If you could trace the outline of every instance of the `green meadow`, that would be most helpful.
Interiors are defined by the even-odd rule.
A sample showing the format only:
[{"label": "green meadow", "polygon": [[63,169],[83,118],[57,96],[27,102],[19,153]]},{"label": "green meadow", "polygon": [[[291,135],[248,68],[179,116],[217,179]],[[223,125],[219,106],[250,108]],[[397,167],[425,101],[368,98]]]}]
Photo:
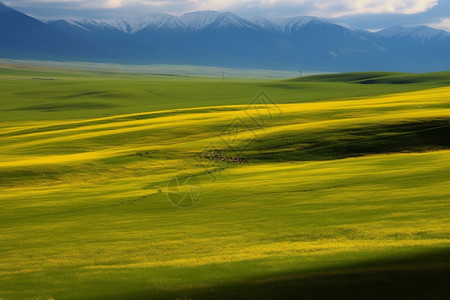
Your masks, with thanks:
[{"label": "green meadow", "polygon": [[230,78],[167,74],[156,74],[49,66],[32,66],[0,64],[0,299],[392,299],[444,299],[450,296],[450,85],[450,72],[417,74],[375,72],[320,75],[290,79]]}]

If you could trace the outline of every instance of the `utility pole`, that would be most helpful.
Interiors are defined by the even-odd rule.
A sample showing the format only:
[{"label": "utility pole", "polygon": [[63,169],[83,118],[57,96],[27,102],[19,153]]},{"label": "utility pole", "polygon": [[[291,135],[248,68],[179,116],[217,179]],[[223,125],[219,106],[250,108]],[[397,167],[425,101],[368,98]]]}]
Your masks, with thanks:
[{"label": "utility pole", "polygon": [[225,73],[223,70],[222,72],[222,82],[224,82],[225,77]]}]

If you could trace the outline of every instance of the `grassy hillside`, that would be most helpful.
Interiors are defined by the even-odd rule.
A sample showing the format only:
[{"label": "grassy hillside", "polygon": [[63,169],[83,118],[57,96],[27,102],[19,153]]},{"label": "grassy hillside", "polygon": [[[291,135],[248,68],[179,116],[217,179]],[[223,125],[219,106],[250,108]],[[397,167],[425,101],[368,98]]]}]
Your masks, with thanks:
[{"label": "grassy hillside", "polygon": [[[0,71],[0,201],[2,208],[0,225],[0,299],[278,299],[282,298],[337,299],[436,299],[447,297],[450,265],[450,90],[445,73],[424,75],[371,73],[334,75],[283,81],[240,80],[221,82],[214,78],[205,78],[48,69],[21,69],[5,66]],[[361,78],[405,78],[402,84],[387,83],[361,84]],[[273,103],[263,95],[252,102],[261,91],[271,96]],[[412,82],[409,78],[417,76],[423,79]]]},{"label": "grassy hillside", "polygon": [[441,84],[446,85],[450,84],[450,72],[446,72],[424,73],[420,74],[385,72],[357,72],[353,73],[331,74],[317,75],[287,80],[293,82],[340,82],[366,84],[420,84],[418,83],[427,84]]}]

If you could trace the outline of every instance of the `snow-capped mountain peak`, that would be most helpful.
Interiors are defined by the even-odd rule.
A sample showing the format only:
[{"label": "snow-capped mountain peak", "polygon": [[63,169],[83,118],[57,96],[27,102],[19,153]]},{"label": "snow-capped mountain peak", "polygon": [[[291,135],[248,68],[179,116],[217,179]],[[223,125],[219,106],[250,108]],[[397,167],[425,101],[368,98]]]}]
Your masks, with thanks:
[{"label": "snow-capped mountain peak", "polygon": [[258,17],[258,18],[252,20],[252,24],[253,23],[256,25],[269,31],[280,31],[280,27],[279,24],[274,23],[274,21],[269,20],[266,18],[262,17]]},{"label": "snow-capped mountain peak", "polygon": [[234,27],[237,28],[254,28],[256,25],[249,21],[229,12],[225,12],[225,13],[220,14],[217,18],[213,23],[215,27],[220,28]]},{"label": "snow-capped mountain peak", "polygon": [[298,17],[293,17],[279,20],[276,24],[279,26],[280,30],[286,34],[290,34],[293,32],[298,30],[304,26],[312,22],[326,22],[316,17],[306,16],[300,16]]},{"label": "snow-capped mountain peak", "polygon": [[86,61],[113,62],[132,64],[152,64],[165,63],[194,64],[224,66],[225,65],[254,68],[292,68],[299,65],[312,67],[325,68],[330,71],[381,69],[386,70],[393,69],[417,72],[449,69],[450,33],[423,26],[419,27],[396,27],[387,29],[377,33],[349,28],[330,20],[324,20],[311,17],[296,17],[283,20],[263,19],[251,21],[232,14],[209,11],[192,13],[181,16],[154,13],[128,19],[110,20],[77,20],[41,21],[15,10],[0,6],[0,56],[15,58],[19,54],[23,59],[50,58]]},{"label": "snow-capped mountain peak", "polygon": [[128,33],[133,34],[145,28],[152,30],[163,29],[177,29],[185,31],[195,31],[210,25],[215,22],[231,24],[237,25],[242,24],[248,21],[230,13],[225,13],[213,11],[199,11],[185,14],[179,17],[168,14],[154,13],[141,17],[129,20],[125,19],[111,22],[112,25]]},{"label": "snow-capped mountain peak", "polygon": [[406,27],[404,26],[395,26],[377,32],[378,35],[385,37],[398,39],[399,38],[408,37],[412,37],[424,41],[435,38],[438,38],[449,35],[446,31],[432,28],[425,26]]},{"label": "snow-capped mountain peak", "polygon": [[193,12],[185,14],[179,18],[184,24],[186,28],[197,30],[206,26],[207,26],[217,20],[223,13],[215,11],[200,11],[196,12]]},{"label": "snow-capped mountain peak", "polygon": [[69,26],[90,32],[94,30],[113,30],[117,28],[106,21],[91,19],[85,19],[75,20],[67,19],[65,20],[53,20],[47,21],[44,23],[56,25],[57,24],[61,26]]},{"label": "snow-capped mountain peak", "polygon": [[123,31],[128,33],[133,34],[145,28],[150,27],[154,29],[160,28],[166,24],[174,25],[175,21],[172,19],[177,18],[169,14],[161,13],[150,13],[150,14],[138,17],[131,19],[125,19],[125,18],[118,20],[114,21],[110,21],[110,24],[119,29]]}]

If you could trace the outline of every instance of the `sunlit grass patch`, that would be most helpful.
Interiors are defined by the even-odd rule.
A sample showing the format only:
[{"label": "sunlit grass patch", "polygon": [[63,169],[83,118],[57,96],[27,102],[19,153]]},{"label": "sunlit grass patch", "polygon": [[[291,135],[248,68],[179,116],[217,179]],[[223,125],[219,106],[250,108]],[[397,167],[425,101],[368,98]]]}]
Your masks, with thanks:
[{"label": "sunlit grass patch", "polygon": [[[48,295],[57,299],[86,299],[169,298],[175,293],[238,283],[270,282],[285,278],[304,278],[317,273],[329,276],[351,274],[355,263],[363,266],[358,274],[369,280],[375,280],[376,259],[405,256],[448,248],[450,244],[450,200],[449,89],[442,81],[404,85],[379,83],[369,85],[358,82],[215,82],[211,79],[168,80],[120,76],[109,78],[96,74],[73,75],[59,74],[59,81],[17,83],[2,76],[1,101],[5,103],[0,135],[0,200],[2,211],[0,218],[0,298],[13,299],[36,298]],[[387,263],[386,269],[400,273],[406,270],[435,270],[443,264],[438,257],[417,267],[415,263]],[[194,187],[197,193],[196,204],[182,210],[171,202],[170,191],[188,195]],[[277,114],[270,115],[263,105],[248,106],[262,88],[275,100]],[[173,178],[185,179],[193,176],[196,186],[185,185],[173,190]],[[91,109],[83,104],[99,101],[111,106]],[[52,104],[59,109],[44,112],[42,104]],[[377,74],[376,80],[392,80],[391,75]],[[58,110],[73,101],[69,110]],[[236,155],[246,161],[229,160]],[[14,76],[31,76],[16,71]],[[40,108],[32,111],[23,108]]]}]

